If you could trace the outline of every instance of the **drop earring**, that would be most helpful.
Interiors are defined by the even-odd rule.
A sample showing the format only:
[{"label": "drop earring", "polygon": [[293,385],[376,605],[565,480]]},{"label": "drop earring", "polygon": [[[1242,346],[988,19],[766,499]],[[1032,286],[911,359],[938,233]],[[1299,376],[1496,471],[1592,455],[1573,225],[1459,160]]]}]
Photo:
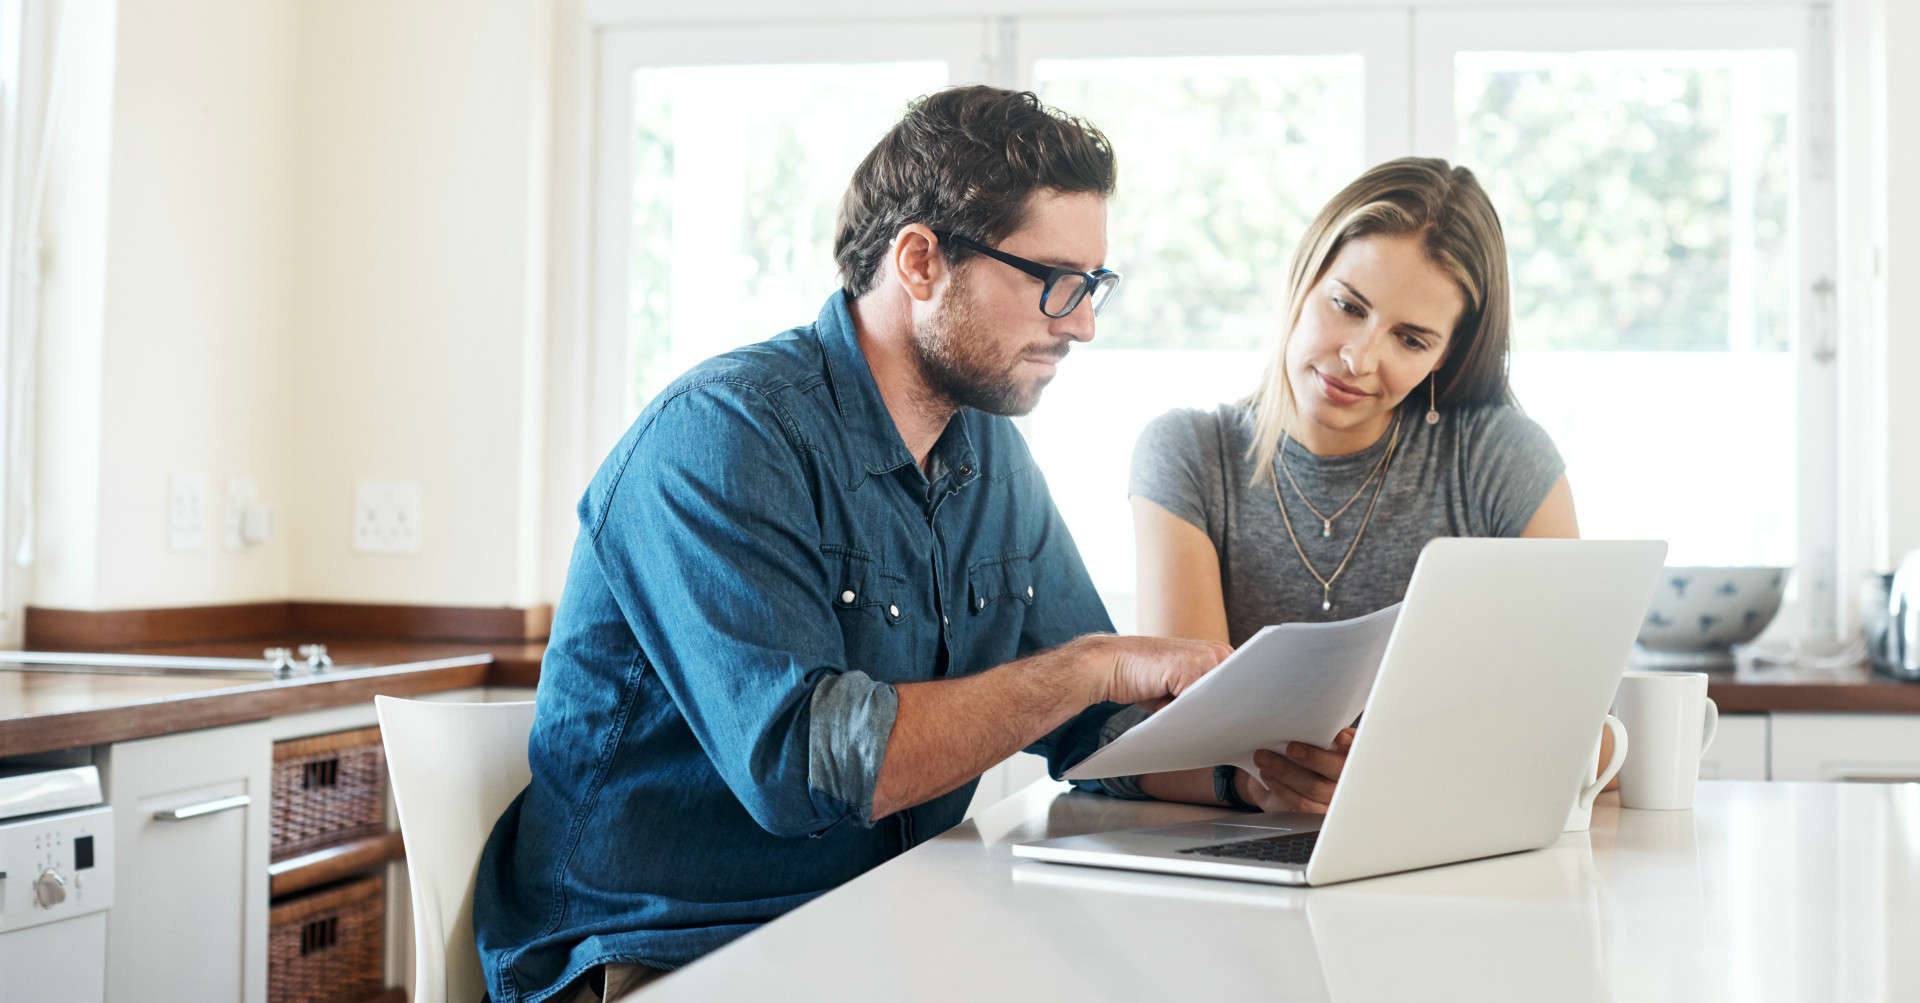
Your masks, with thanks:
[{"label": "drop earring", "polygon": [[1436,407],[1437,397],[1437,391],[1434,385],[1438,374],[1430,374],[1430,405],[1425,417],[1426,423],[1430,425],[1437,425],[1441,419]]}]

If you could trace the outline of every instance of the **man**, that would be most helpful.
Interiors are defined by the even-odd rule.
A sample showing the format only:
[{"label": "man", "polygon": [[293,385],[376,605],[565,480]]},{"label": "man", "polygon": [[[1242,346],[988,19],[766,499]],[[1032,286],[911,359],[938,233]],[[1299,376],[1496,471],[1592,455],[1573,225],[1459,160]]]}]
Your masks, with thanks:
[{"label": "man", "polygon": [[980,773],[1021,748],[1045,755],[1055,776],[1101,744],[1103,726],[1129,705],[1168,700],[1218,662],[1228,649],[1211,643],[1107,636],[1112,626],[1022,440],[1005,416],[1029,412],[1072,344],[1093,338],[1096,311],[1119,277],[1101,269],[1114,165],[1109,143],[1090,125],[1043,108],[1032,94],[963,86],[920,99],[858,167],[841,208],[835,251],[843,284],[813,324],[705,362],[680,378],[645,409],[596,474],[579,506],[581,527],[543,668],[530,753],[532,781],[499,822],[482,857],[474,910],[478,942],[493,1000],[597,999],[694,959],[959,822]]}]

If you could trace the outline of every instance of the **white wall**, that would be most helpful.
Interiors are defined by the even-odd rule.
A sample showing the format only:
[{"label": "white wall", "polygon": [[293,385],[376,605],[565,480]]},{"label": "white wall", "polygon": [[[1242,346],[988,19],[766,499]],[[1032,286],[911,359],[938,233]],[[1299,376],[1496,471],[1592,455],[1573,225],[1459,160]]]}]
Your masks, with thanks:
[{"label": "white wall", "polygon": [[[318,390],[295,411],[293,443],[303,484],[289,508],[295,530],[291,593],[302,598],[470,604],[522,604],[538,600],[540,447],[544,398],[546,136],[551,18],[544,0],[504,0],[481,5],[458,0],[311,0],[303,5],[299,157],[304,169],[295,382]],[[417,481],[423,486],[423,553],[376,557],[350,550],[349,519],[354,485],[359,480]]]},{"label": "white wall", "polygon": [[[45,607],[110,608],[296,598],[490,605],[541,601],[548,259],[545,240],[553,14],[550,0],[504,0],[480,6],[456,0],[169,0],[165,3],[71,0],[83,40],[49,200],[50,267],[45,294],[38,433],[37,560],[28,601]],[[350,550],[350,504],[358,480],[416,481],[423,487],[423,553],[375,557]],[[267,546],[234,553],[221,547],[227,477],[250,474],[279,519]],[[200,551],[170,552],[166,532],[167,476],[180,471],[207,478],[208,543]]]},{"label": "white wall", "polygon": [[[35,565],[29,602],[39,605],[90,608],[238,601],[285,595],[288,547],[278,541],[248,553],[224,551],[220,531],[227,476],[250,474],[270,502],[291,490],[290,402],[282,399],[288,367],[290,213],[294,3],[290,0],[182,0],[164,5],[68,1],[63,52],[67,87],[49,182],[38,395]],[[208,484],[206,544],[199,551],[169,552],[166,531],[167,476],[176,472],[200,474]]]},{"label": "white wall", "polygon": [[[294,323],[289,245],[294,213],[293,162],[296,4],[289,0],[173,0],[120,4],[114,97],[101,405],[99,549],[94,604],[103,608],[273,599],[287,594],[289,549],[285,532],[251,551],[225,551],[221,530],[229,475],[255,477],[263,500],[280,506],[295,490],[296,463],[288,446],[299,389],[290,367],[289,335]],[[204,549],[170,553],[167,538],[167,475],[180,470],[207,477],[207,531]]]}]

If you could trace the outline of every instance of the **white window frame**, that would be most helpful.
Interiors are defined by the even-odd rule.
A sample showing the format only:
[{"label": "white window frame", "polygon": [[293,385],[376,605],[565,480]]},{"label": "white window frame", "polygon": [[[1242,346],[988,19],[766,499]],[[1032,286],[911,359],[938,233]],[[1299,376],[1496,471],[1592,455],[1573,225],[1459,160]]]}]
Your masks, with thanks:
[{"label": "white window frame", "polygon": [[1794,315],[1798,418],[1796,457],[1798,622],[1788,624],[1798,636],[1824,641],[1837,640],[1847,619],[1837,581],[1840,524],[1838,382],[1834,283],[1836,256],[1832,207],[1836,206],[1830,13],[1819,3],[1740,8],[1590,7],[1490,11],[1437,10],[1416,15],[1414,48],[1415,152],[1452,159],[1457,132],[1454,89],[1455,54],[1464,51],[1680,51],[1762,49],[1792,51],[1796,67],[1795,152],[1795,211],[1799,245],[1789,311]]}]

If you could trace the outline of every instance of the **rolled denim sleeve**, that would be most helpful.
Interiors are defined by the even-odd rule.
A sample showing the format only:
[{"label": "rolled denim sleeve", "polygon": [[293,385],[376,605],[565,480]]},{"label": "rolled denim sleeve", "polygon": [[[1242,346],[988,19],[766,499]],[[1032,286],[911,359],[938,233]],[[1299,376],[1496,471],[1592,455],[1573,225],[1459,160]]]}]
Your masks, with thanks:
[{"label": "rolled denim sleeve", "polygon": [[856,669],[823,678],[813,689],[810,711],[808,779],[810,786],[852,806],[859,820],[871,825],[873,792],[897,712],[897,691],[890,685],[876,681]]},{"label": "rolled denim sleeve", "polygon": [[591,487],[581,507],[594,554],[651,670],[656,673],[721,778],[759,826],[776,835],[815,834],[849,818],[869,826],[873,788],[897,707],[894,688],[850,667],[823,582],[828,580],[807,469],[812,456],[798,427],[757,388],[743,381],[718,380],[680,391],[637,430],[626,462]]}]

